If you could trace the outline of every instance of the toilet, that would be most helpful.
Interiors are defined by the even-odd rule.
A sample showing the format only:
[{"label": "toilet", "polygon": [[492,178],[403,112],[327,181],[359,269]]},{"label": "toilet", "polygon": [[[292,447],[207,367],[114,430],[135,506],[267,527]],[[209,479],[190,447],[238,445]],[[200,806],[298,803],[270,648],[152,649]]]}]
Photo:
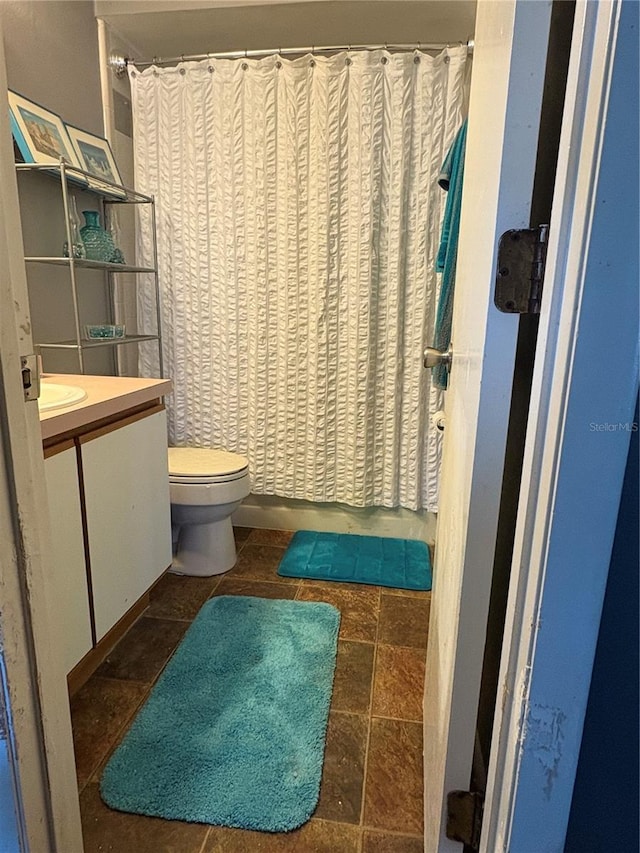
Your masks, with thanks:
[{"label": "toilet", "polygon": [[250,492],[250,478],[247,459],[240,455],[222,450],[178,447],[168,449],[172,530],[176,549],[171,571],[182,575],[209,576],[227,572],[236,563],[236,550],[231,515]]}]

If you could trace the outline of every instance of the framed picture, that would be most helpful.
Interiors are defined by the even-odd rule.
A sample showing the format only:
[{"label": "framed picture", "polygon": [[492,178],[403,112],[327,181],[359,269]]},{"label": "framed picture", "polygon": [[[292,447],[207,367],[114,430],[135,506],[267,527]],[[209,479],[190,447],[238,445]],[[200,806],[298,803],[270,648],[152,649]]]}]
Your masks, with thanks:
[{"label": "framed picture", "polygon": [[123,183],[109,143],[106,139],[94,135],[72,125],[66,124],[68,134],[82,168],[92,175],[88,179],[89,186],[102,192],[117,197],[125,197],[125,191],[102,182],[105,181],[120,185]]},{"label": "framed picture", "polygon": [[[17,147],[25,162],[58,166],[61,156],[72,166],[83,168],[69,137],[63,120],[56,114],[10,90],[8,94],[12,132]],[[79,175],[73,175],[73,179],[85,184],[86,180]]]}]

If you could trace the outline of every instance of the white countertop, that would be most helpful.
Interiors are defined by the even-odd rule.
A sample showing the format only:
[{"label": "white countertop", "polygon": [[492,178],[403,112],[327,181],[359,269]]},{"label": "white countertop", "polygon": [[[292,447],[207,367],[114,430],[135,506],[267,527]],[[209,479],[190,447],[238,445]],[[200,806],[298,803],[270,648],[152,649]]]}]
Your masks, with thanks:
[{"label": "white countertop", "polygon": [[171,393],[172,387],[172,380],[125,377],[61,374],[43,374],[42,379],[44,383],[50,382],[63,385],[71,385],[83,388],[88,396],[77,404],[40,413],[41,430],[43,440],[73,430],[83,428],[89,424],[115,415]]}]

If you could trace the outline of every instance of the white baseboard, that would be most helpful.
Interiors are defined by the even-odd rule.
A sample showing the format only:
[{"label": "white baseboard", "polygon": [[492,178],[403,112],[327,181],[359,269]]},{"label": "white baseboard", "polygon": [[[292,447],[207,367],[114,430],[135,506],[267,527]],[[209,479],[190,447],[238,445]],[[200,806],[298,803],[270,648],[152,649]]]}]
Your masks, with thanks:
[{"label": "white baseboard", "polygon": [[415,512],[401,508],[390,509],[379,507],[358,508],[336,503],[316,503],[271,496],[251,494],[231,517],[235,526],[273,529],[294,530],[306,529],[326,532],[349,533],[415,539],[420,539],[432,545],[435,541],[436,515],[425,510]]}]

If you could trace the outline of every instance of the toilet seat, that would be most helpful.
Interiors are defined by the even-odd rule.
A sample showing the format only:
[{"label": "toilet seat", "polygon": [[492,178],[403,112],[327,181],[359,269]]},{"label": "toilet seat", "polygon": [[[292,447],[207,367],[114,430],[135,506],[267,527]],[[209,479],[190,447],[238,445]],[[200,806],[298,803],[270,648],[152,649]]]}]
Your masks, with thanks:
[{"label": "toilet seat", "polygon": [[174,484],[197,485],[212,485],[233,482],[246,476],[248,472],[246,468],[234,474],[224,475],[216,477],[212,476],[194,477],[183,477],[170,474],[169,481]]},{"label": "toilet seat", "polygon": [[190,485],[200,485],[229,483],[247,476],[249,463],[246,458],[238,454],[218,449],[179,447],[168,449],[169,478],[171,483]]}]

